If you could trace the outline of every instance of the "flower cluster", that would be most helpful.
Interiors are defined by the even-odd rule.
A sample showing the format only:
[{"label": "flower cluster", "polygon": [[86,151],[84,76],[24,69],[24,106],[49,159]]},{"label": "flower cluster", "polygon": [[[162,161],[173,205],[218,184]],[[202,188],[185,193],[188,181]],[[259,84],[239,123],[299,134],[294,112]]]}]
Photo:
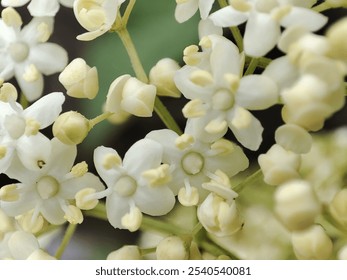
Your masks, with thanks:
[{"label": "flower cluster", "polygon": [[[284,0],[178,0],[172,15],[179,24],[188,21],[198,12],[200,16],[198,30],[199,43],[184,47],[182,57],[161,59],[146,73],[126,25],[136,5],[135,0],[27,0],[19,1],[1,0],[2,10],[0,22],[0,172],[10,182],[0,185],[0,259],[51,259],[60,258],[77,225],[89,216],[105,220],[114,228],[132,232],[141,231],[141,239],[136,245],[125,245],[109,253],[106,259],[141,259],[153,257],[157,259],[280,259],[284,258],[313,259],[347,258],[347,244],[341,236],[347,231],[347,195],[344,179],[347,162],[342,155],[347,149],[347,131],[341,128],[331,136],[320,139],[311,133],[324,129],[325,121],[345,106],[347,63],[346,18],[320,31],[328,22],[328,17],[322,13],[325,9],[346,8],[346,1]],[[69,59],[67,51],[56,43],[49,42],[61,3],[87,32],[76,36],[77,40],[90,41],[109,33],[116,33],[125,47],[135,74],[126,73],[114,78],[102,99],[104,106],[100,115],[89,119],[76,110],[64,111],[65,101],[73,98],[93,100],[99,94],[99,71],[80,57]],[[125,125],[132,116],[150,118],[156,112],[166,127],[150,131],[135,141],[122,157],[116,143],[111,147],[101,141],[92,153],[92,162],[76,162],[79,144],[83,143],[95,126],[106,120],[118,126]],[[281,107],[280,126],[275,129],[272,145],[266,152],[257,153],[263,143],[264,123],[258,115],[274,106]],[[55,254],[46,251],[41,239],[44,233],[66,228],[64,241]],[[178,124],[161,101],[161,97],[183,99],[182,114],[185,122]],[[44,75],[54,75],[66,92],[44,93]],[[26,26],[16,8],[25,5],[33,18]],[[256,154],[258,160],[250,159],[247,154]],[[88,172],[91,165],[97,172]],[[341,154],[334,150],[337,145]]]}]

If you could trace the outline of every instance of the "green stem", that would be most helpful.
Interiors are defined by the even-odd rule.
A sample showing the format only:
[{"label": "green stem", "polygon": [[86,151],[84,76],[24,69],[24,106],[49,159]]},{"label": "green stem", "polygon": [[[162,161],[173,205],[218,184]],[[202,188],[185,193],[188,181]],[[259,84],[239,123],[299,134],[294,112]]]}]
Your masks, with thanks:
[{"label": "green stem", "polygon": [[204,240],[198,244],[202,249],[210,253],[215,256],[225,255],[231,257],[231,259],[236,260],[238,260],[238,258],[223,248],[219,246],[211,240]]},{"label": "green stem", "polygon": [[263,174],[260,168],[259,170],[258,170],[249,176],[243,181],[234,187],[233,186],[233,190],[237,192],[238,193],[242,191],[246,186],[254,183],[263,178]]},{"label": "green stem", "polygon": [[246,72],[245,70],[244,76],[248,75],[253,74],[256,69],[258,65],[258,60],[260,59],[256,58],[253,57],[250,62],[248,66]]},{"label": "green stem", "polygon": [[130,15],[133,9],[136,2],[136,0],[130,0],[123,15],[123,22],[124,26],[126,26],[128,22]]},{"label": "green stem", "polygon": [[312,10],[316,11],[317,12],[322,12],[329,9],[332,9],[332,6],[326,2],[324,2],[312,8]]},{"label": "green stem", "polygon": [[97,124],[103,121],[112,115],[114,113],[106,112],[102,114],[90,120],[89,121],[89,125],[91,130],[96,124]]},{"label": "green stem", "polygon": [[60,259],[62,256],[72,237],[77,227],[77,225],[75,224],[69,224],[65,232],[65,234],[61,243],[59,247],[56,252],[55,257],[58,259]]},{"label": "green stem", "polygon": [[147,216],[143,216],[142,220],[141,229],[144,230],[152,230],[161,232],[180,236],[183,235],[187,235],[188,233],[187,231],[174,225],[167,222],[163,221]]}]

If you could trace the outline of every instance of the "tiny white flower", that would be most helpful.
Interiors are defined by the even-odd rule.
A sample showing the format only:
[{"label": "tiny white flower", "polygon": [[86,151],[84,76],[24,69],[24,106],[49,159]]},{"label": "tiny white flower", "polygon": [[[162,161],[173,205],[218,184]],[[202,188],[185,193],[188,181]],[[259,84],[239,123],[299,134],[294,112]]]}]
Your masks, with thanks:
[{"label": "tiny white flower", "polygon": [[8,189],[8,192],[13,195],[7,199],[6,192],[2,195],[1,208],[10,216],[16,216],[21,215],[33,210],[32,221],[35,222],[40,213],[50,224],[61,225],[67,220],[71,223],[81,223],[83,218],[81,211],[73,203],[76,194],[81,190],[87,188],[92,188],[97,191],[101,191],[105,188],[98,178],[98,177],[88,172],[79,175],[75,172],[71,171],[77,152],[76,146],[62,144],[58,139],[54,138],[50,141],[52,146],[50,156],[47,160],[46,164],[39,171],[32,171],[27,169],[20,163],[18,159],[14,158],[13,163],[7,171],[8,176],[19,181],[19,183],[13,184],[15,188]]},{"label": "tiny white flower", "polygon": [[315,2],[310,0],[306,1],[286,0],[288,1],[266,0],[229,0],[230,5],[211,14],[209,18],[213,21],[215,25],[224,27],[235,26],[247,22],[244,37],[245,54],[256,57],[263,56],[269,52],[276,45],[281,33],[281,26],[285,28],[295,25],[303,26],[307,28],[311,31],[317,31],[327,23],[327,17],[310,9]]},{"label": "tiny white flower", "polygon": [[180,23],[184,22],[191,18],[199,9],[200,12],[200,16],[202,19],[206,19],[209,13],[212,8],[214,1],[215,0],[176,0],[177,5],[175,11],[175,16],[176,20]]},{"label": "tiny white flower", "polygon": [[116,19],[118,10],[120,6],[125,0],[75,0],[73,4],[73,8],[75,16],[77,20],[88,32],[82,34],[77,36],[77,39],[84,41],[92,40],[100,36],[110,30]]},{"label": "tiny white flower", "polygon": [[53,24],[53,19],[47,17],[33,18],[30,23],[21,29],[20,27],[7,25],[3,19],[0,19],[0,78],[4,80],[9,80],[14,76],[27,100],[31,102],[37,99],[42,95],[44,84],[43,75],[50,75],[61,71],[66,65],[68,60],[66,51],[60,46],[54,43],[46,42],[52,32]]},{"label": "tiny white flower", "polygon": [[60,113],[62,109],[62,105],[65,99],[64,95],[59,92],[54,92],[43,97],[24,110],[19,103],[11,102],[9,103],[0,101],[0,171],[6,173],[7,168],[11,165],[12,160],[16,154],[25,167],[32,170],[37,170],[41,169],[50,156],[50,142],[48,138],[38,131],[45,128],[53,123]]},{"label": "tiny white flower", "polygon": [[54,17],[59,10],[60,8],[60,4],[67,7],[72,8],[74,0],[2,0],[1,2],[2,6],[9,7],[17,7],[22,6],[30,2],[29,6],[28,4],[28,9],[32,17],[43,17],[45,16]]},{"label": "tiny white flower", "polygon": [[97,193],[89,195],[90,200],[97,198],[106,197],[106,206],[107,216],[109,221],[114,228],[127,229],[133,231],[137,230],[141,224],[142,219],[141,212],[153,216],[159,216],[167,214],[173,207],[175,202],[174,195],[167,185],[169,175],[161,172],[162,167],[161,163],[163,150],[159,144],[149,139],[142,139],[132,145],[125,155],[123,161],[114,149],[101,146],[95,149],[94,154],[94,161],[97,171],[108,187],[104,192]]}]

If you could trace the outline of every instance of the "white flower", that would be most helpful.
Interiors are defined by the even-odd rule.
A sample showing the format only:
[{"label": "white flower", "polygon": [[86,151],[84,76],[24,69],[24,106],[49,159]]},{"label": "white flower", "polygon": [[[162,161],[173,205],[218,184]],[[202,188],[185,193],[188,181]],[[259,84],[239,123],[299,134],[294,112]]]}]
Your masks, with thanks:
[{"label": "white flower", "polygon": [[120,6],[125,0],[75,0],[73,7],[74,13],[77,20],[88,32],[82,34],[77,36],[77,39],[84,41],[92,40],[100,36],[110,30],[116,19],[118,10]]},{"label": "white flower", "polygon": [[206,19],[211,9],[214,2],[214,0],[176,0],[177,5],[175,11],[175,16],[176,20],[180,23],[184,22],[191,18],[197,11],[198,10],[200,10],[200,16],[202,19]]},{"label": "white flower", "polygon": [[[249,163],[247,158],[240,147],[225,139],[221,139],[211,143],[205,143],[195,138],[190,132],[188,127],[185,134],[180,136],[171,130],[166,129],[153,131],[146,135],[146,138],[151,139],[159,143],[164,147],[163,162],[169,165],[172,170],[172,180],[169,185],[175,194],[179,194],[180,202],[187,205],[190,199],[192,204],[196,204],[204,199],[207,194],[206,190],[202,189],[201,185],[209,180],[215,171],[219,169],[229,176],[233,176],[247,168]],[[195,203],[192,203],[195,199]]]},{"label": "white flower", "polygon": [[7,7],[17,7],[22,6],[30,2],[29,6],[28,4],[28,9],[30,13],[33,17],[40,17],[47,16],[54,17],[59,10],[60,8],[60,4],[67,7],[72,8],[74,0],[2,0],[0,5]]},{"label": "white flower", "polygon": [[310,8],[316,1],[309,0],[305,1],[288,0],[284,1],[272,0],[229,0],[230,5],[221,9],[210,15],[210,19],[218,26],[226,27],[239,25],[247,21],[244,37],[245,54],[256,57],[263,56],[269,52],[276,45],[281,33],[281,26],[285,28],[295,25],[303,26],[311,31],[317,31],[327,23],[327,17],[310,9]]},{"label": "white flower", "polygon": [[11,164],[13,158],[17,155],[25,167],[32,170],[40,170],[50,156],[50,140],[38,131],[45,128],[54,122],[62,110],[62,105],[65,99],[64,95],[59,92],[54,92],[43,97],[24,110],[19,103],[11,102],[9,103],[0,101],[0,172],[4,173]]},{"label": "white flower", "polygon": [[191,120],[191,125],[195,127],[195,131],[201,139],[216,140],[223,136],[229,127],[239,142],[245,147],[252,150],[257,150],[262,142],[262,134],[263,128],[260,122],[247,110],[259,110],[267,108],[275,104],[278,98],[276,84],[269,78],[262,75],[250,75],[240,78],[243,65],[243,58],[239,53],[238,49],[230,40],[218,35],[211,35],[203,38],[201,43],[203,50],[195,64],[192,55],[198,55],[187,52],[189,65],[186,65],[176,72],[175,81],[178,88],[186,98],[192,100],[187,103],[183,109],[183,115]]},{"label": "white flower", "polygon": [[[66,51],[59,45],[52,43],[46,42],[52,32],[53,24],[53,18],[41,17],[32,19],[30,23],[20,30],[20,26],[13,26],[7,25],[9,19],[4,20],[0,18],[0,78],[4,80],[9,80],[14,76],[27,100],[31,102],[37,99],[42,95],[44,84],[43,75],[50,75],[60,71],[66,66],[68,60]],[[15,17],[10,10],[9,18]]]},{"label": "white flower", "polygon": [[97,171],[108,187],[106,191],[89,196],[91,200],[96,198],[100,198],[106,196],[106,206],[107,216],[109,221],[113,227],[122,229],[137,230],[141,224],[142,218],[141,212],[154,216],[166,215],[173,207],[175,202],[174,195],[167,185],[167,182],[170,178],[169,174],[163,172],[166,165],[161,165],[163,149],[159,144],[149,139],[142,139],[135,143],[125,154],[123,162],[116,151],[114,149],[101,146],[95,149],[94,154],[94,161]]},{"label": "white flower", "polygon": [[105,188],[96,175],[86,172],[75,173],[72,168],[77,152],[76,146],[69,145],[65,145],[55,138],[51,139],[52,151],[48,160],[41,170],[35,171],[27,170],[15,157],[13,164],[7,171],[8,176],[19,181],[19,183],[8,185],[3,187],[1,206],[4,211],[10,216],[16,216],[21,215],[33,210],[32,219],[33,223],[40,213],[46,220],[52,224],[58,225],[62,224],[67,220],[71,223],[81,223],[83,219],[81,211],[73,203],[76,194],[82,189],[91,188],[97,191],[101,191]]}]

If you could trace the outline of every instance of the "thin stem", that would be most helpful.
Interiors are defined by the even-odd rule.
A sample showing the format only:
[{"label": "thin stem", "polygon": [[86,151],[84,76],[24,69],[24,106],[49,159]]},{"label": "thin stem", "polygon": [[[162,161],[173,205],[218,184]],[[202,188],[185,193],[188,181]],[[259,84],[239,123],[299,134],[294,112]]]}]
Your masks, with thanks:
[{"label": "thin stem", "polygon": [[29,102],[28,101],[23,93],[20,94],[20,99],[19,101],[21,105],[23,108],[24,109],[28,107],[29,106]]},{"label": "thin stem", "polygon": [[[264,68],[265,68],[271,63],[272,59],[265,57],[258,57],[257,60],[257,67]],[[250,64],[250,63],[252,59],[251,57],[246,56],[246,64]]]},{"label": "thin stem", "polygon": [[124,26],[126,26],[128,22],[130,15],[133,9],[136,2],[136,0],[130,0],[123,15],[123,22]]},{"label": "thin stem", "polygon": [[249,176],[243,181],[234,187],[233,186],[233,190],[237,192],[238,193],[242,191],[246,186],[254,183],[263,178],[263,174],[260,168],[259,170],[258,170]]},{"label": "thin stem", "polygon": [[332,9],[332,6],[325,1],[325,2],[322,3],[312,8],[312,10],[316,11],[317,12],[322,12],[329,9]]},{"label": "thin stem", "polygon": [[238,258],[227,251],[223,248],[214,243],[213,241],[209,240],[204,240],[198,244],[202,249],[210,253],[215,256],[225,255],[231,257],[231,259],[236,260],[238,260]]},{"label": "thin stem", "polygon": [[61,243],[59,247],[56,252],[55,257],[58,259],[60,259],[62,256],[72,237],[77,227],[77,225],[75,224],[69,224],[65,232],[65,234]]},{"label": "thin stem", "polygon": [[96,124],[97,124],[103,121],[112,115],[114,113],[106,112],[102,114],[90,120],[89,121],[89,125],[91,130]]},{"label": "thin stem", "polygon": [[196,224],[193,229],[191,235],[193,236],[197,235],[202,228],[203,228],[202,224],[200,222]]},{"label": "thin stem", "polygon": [[151,247],[153,248],[141,248],[139,249],[140,251],[141,256],[143,256],[153,253],[157,252],[156,251],[156,247]]},{"label": "thin stem", "polygon": [[248,75],[253,74],[256,69],[258,65],[258,60],[260,59],[256,58],[253,57],[250,62],[247,69],[244,74],[244,76]]}]

